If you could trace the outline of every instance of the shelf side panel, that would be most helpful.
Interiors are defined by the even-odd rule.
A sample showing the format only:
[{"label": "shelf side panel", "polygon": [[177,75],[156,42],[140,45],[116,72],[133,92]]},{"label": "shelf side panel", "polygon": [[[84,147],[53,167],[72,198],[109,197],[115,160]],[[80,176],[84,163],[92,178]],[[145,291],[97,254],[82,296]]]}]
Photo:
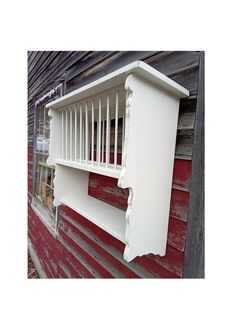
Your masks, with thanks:
[{"label": "shelf side panel", "polygon": [[58,206],[62,204],[64,199],[69,199],[77,197],[78,198],[87,196],[88,188],[88,184],[89,172],[65,166],[56,164],[55,170],[54,187],[54,203],[53,201],[54,206]]},{"label": "shelf side panel", "polygon": [[107,232],[121,241],[124,242],[125,228],[125,212],[117,208],[88,195],[88,186],[89,172],[83,170],[77,169],[62,165],[56,164],[55,175],[54,181],[55,185],[54,195],[55,197],[53,205],[58,206],[62,204],[62,203],[68,206]]},{"label": "shelf side panel", "polygon": [[51,116],[50,125],[50,139],[49,152],[49,156],[46,162],[50,165],[55,165],[58,158],[62,156],[62,130],[63,126],[62,117],[62,113],[56,110],[50,108],[49,113],[50,118]]},{"label": "shelf side panel", "polygon": [[173,170],[177,125],[179,105],[179,99],[135,74],[130,74],[126,81],[126,88],[128,92],[128,97],[126,105],[126,122],[125,139],[122,163],[122,169],[118,183],[119,187],[124,188],[129,188],[128,208],[126,214],[126,232],[125,236],[126,246],[124,254],[125,260],[130,261],[137,256],[151,253],[163,256],[166,250],[168,223],[169,219],[170,199]]}]

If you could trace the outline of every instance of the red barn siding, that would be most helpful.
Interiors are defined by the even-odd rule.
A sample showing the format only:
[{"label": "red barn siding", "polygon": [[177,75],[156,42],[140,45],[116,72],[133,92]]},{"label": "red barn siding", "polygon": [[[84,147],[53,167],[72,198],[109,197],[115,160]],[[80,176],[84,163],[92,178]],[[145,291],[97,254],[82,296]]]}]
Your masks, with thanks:
[{"label": "red barn siding", "polygon": [[[48,278],[179,278],[183,277],[185,241],[187,226],[191,172],[192,142],[196,100],[198,64],[198,52],[176,52],[161,53],[147,52],[100,52],[52,52],[42,53],[38,52],[30,54],[29,61],[29,91],[28,124],[29,136],[28,159],[28,195],[29,199],[28,218],[28,232],[29,238],[45,273]],[[176,152],[171,199],[167,251],[164,257],[152,254],[135,258],[132,262],[128,263],[123,260],[124,244],[68,207],[61,206],[58,229],[58,235],[51,233],[41,219],[31,207],[31,202],[33,186],[33,139],[34,117],[34,103],[43,87],[47,90],[50,86],[47,82],[61,76],[67,71],[69,75],[67,82],[68,92],[84,84],[136,59],[142,59],[167,74],[185,87],[190,88],[191,96],[188,100],[181,100]],[[125,210],[126,206],[128,191],[117,188],[117,179],[90,173],[88,193],[92,196]],[[189,71],[186,76],[185,71],[189,66]]]}]

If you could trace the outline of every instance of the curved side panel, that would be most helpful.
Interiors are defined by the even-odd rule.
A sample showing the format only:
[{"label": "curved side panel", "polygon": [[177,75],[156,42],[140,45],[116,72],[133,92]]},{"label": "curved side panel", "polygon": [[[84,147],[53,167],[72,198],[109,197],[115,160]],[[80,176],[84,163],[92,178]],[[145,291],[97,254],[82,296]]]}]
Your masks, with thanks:
[{"label": "curved side panel", "polygon": [[126,246],[124,254],[124,260],[130,261],[137,256],[141,256],[149,253],[165,255],[167,239],[167,234],[169,217],[170,199],[173,169],[176,136],[179,104],[179,99],[160,88],[151,84],[144,79],[134,74],[132,74],[127,77],[125,87],[128,93],[126,105],[126,120],[124,149],[122,159],[122,170],[119,179],[118,186],[122,188],[129,188],[130,192],[128,202],[128,206],[126,214],[126,229],[125,238]]}]

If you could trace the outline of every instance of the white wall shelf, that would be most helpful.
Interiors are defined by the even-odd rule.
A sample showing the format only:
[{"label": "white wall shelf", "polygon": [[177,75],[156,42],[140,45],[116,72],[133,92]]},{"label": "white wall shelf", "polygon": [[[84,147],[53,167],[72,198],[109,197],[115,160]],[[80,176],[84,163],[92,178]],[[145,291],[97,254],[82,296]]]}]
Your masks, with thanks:
[{"label": "white wall shelf", "polygon": [[[188,91],[161,73],[141,61],[137,61],[126,66],[48,104],[50,118],[50,143],[48,164],[55,166],[54,195],[54,206],[64,203],[121,241],[125,243],[124,260],[130,261],[137,256],[141,256],[149,253],[165,255],[166,247],[175,146],[179,105],[179,98],[189,96]],[[128,204],[126,212],[89,196],[88,189],[89,172],[95,173],[117,178],[119,188],[129,188]]]}]

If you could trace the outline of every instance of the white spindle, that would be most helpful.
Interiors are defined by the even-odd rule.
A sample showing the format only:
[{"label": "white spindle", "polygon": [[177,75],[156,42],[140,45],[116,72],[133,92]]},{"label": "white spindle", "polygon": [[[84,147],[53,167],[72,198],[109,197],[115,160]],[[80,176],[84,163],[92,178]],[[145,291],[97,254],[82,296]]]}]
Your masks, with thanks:
[{"label": "white spindle", "polygon": [[116,169],[117,166],[117,149],[118,133],[118,105],[119,103],[118,92],[116,92],[116,99],[115,116],[115,133],[114,150],[114,165]]},{"label": "white spindle", "polygon": [[75,113],[75,145],[74,149],[75,159],[75,163],[77,160],[77,108],[76,105],[74,109]]},{"label": "white spindle", "polygon": [[80,106],[80,162],[82,162],[82,103]]},{"label": "white spindle", "polygon": [[[123,152],[124,143],[125,135],[125,124],[126,108],[126,102],[125,105],[123,109],[122,129],[122,154]],[[128,96],[128,92],[126,92],[126,101],[127,103]]]},{"label": "white spindle", "polygon": [[62,159],[64,159],[64,111],[62,111],[61,113],[61,117],[62,125],[61,123],[62,127],[62,143],[61,141],[62,149]]},{"label": "white spindle", "polygon": [[105,121],[104,116],[103,114],[102,125],[102,163],[104,163],[104,141],[105,127]]},{"label": "white spindle", "polygon": [[85,110],[85,125],[86,123],[85,128],[85,154],[86,164],[88,161],[88,104],[86,101]]},{"label": "white spindle", "polygon": [[107,115],[106,120],[107,120],[106,124],[107,122],[106,129],[106,166],[107,168],[109,164],[110,146],[110,127],[109,112],[110,106],[109,101],[109,97],[107,94]]},{"label": "white spindle", "polygon": [[99,110],[98,125],[98,165],[100,165],[101,149],[101,98],[99,98]]},{"label": "white spindle", "polygon": [[92,165],[94,161],[94,102],[92,99],[92,137],[91,135],[92,139],[92,143],[91,154]]},{"label": "white spindle", "polygon": [[70,108],[70,160],[74,159],[73,158],[72,153],[72,144],[73,146],[72,139],[72,122],[73,124],[72,117],[72,108]]},{"label": "white spindle", "polygon": [[66,160],[68,160],[68,110],[66,110],[66,124],[65,129],[66,127],[65,142],[66,156]]},{"label": "white spindle", "polygon": [[82,117],[83,115],[82,124],[82,159],[84,162],[85,158],[85,112],[84,103],[82,106]]}]

